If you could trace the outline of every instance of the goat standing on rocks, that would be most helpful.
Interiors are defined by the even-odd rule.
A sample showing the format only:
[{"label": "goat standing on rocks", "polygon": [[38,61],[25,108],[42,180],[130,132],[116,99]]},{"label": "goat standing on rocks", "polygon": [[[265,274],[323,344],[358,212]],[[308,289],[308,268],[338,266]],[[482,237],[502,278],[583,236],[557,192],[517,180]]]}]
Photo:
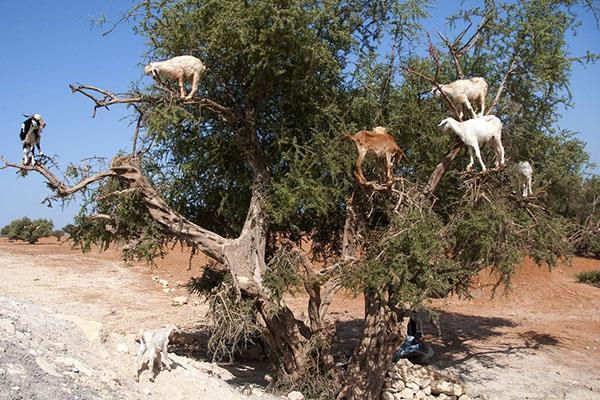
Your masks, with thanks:
[{"label": "goat standing on rocks", "polygon": [[35,160],[34,147],[36,147],[39,153],[38,156],[42,156],[40,141],[43,128],[47,125],[39,114],[35,114],[31,116],[25,115],[27,118],[22,124],[19,136],[23,146],[23,164],[35,166]]},{"label": "goat standing on rocks", "polygon": [[479,145],[490,142],[496,155],[496,168],[504,164],[504,150],[501,139],[502,122],[495,116],[491,115],[487,116],[460,122],[452,118],[447,118],[441,121],[438,126],[444,132],[451,131],[459,137],[468,147],[470,158],[470,162],[467,166],[467,172],[471,169],[474,163],[473,152],[477,158],[483,171],[486,171],[486,167],[481,158]]},{"label": "goat standing on rocks", "polygon": [[152,383],[164,364],[167,370],[171,370],[173,363],[168,354],[167,349],[171,334],[180,330],[173,324],[170,324],[162,328],[155,330],[140,330],[138,338],[140,345],[135,361],[134,379],[139,383],[139,377],[143,369],[147,368],[151,370],[152,375],[149,379]]},{"label": "goat standing on rocks", "polygon": [[404,153],[396,142],[394,137],[388,134],[386,128],[382,127],[377,127],[370,131],[360,131],[354,135],[346,136],[355,143],[359,155],[356,161],[355,168],[355,175],[361,185],[365,185],[367,182],[362,172],[362,163],[369,150],[379,157],[384,157],[386,178],[388,184],[392,182],[393,178],[392,169],[395,162],[399,162]]},{"label": "goat standing on rocks", "polygon": [[[487,95],[488,85],[484,78],[476,77],[473,78],[457,80],[449,84],[439,85],[439,87],[454,103],[459,113],[459,118],[462,119],[465,109],[469,110],[473,115],[473,117],[483,117],[485,108],[485,99]],[[431,93],[438,98],[442,96],[438,87],[433,87]],[[479,113],[476,115],[471,105],[472,104],[479,106]]]},{"label": "goat standing on rocks", "polygon": [[[174,57],[168,60],[156,62],[152,62],[144,67],[144,72],[148,75],[152,76],[155,80],[160,80],[160,76],[164,76],[171,79],[178,80],[181,98],[185,100],[191,100],[198,90],[198,85],[199,81],[206,71],[206,66],[198,58],[188,55]],[[191,92],[186,96],[184,86],[185,81],[191,82]]]}]

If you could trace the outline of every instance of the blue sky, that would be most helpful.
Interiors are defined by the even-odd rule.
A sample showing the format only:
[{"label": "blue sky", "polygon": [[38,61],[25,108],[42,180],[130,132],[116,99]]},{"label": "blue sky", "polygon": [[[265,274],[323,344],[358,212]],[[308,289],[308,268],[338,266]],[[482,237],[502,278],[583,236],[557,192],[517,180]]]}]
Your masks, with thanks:
[{"label": "blue sky", "polygon": [[[92,27],[89,19],[103,15],[113,20],[132,3],[127,0],[95,0],[25,1],[0,1],[0,89],[0,154],[16,162],[20,160],[21,150],[18,135],[23,113],[40,113],[48,121],[42,144],[43,151],[49,155],[58,155],[61,166],[92,156],[111,157],[120,149],[128,146],[133,132],[124,107],[112,107],[111,111],[99,110],[95,118],[91,118],[93,105],[81,95],[72,95],[68,87],[69,83],[80,82],[117,91],[126,90],[132,82],[143,78],[142,67],[145,48],[142,38],[136,37],[127,25],[123,25],[106,37],[101,36],[102,30]],[[59,228],[69,222],[78,209],[75,202],[63,209],[47,207],[39,203],[50,194],[39,175],[33,173],[25,179],[17,177],[14,170],[1,170],[0,175],[0,228],[17,217],[51,218]],[[560,126],[579,132],[579,138],[586,142],[592,161],[600,164],[600,136],[595,118],[600,108],[600,65],[583,66],[575,65],[572,76],[572,85],[575,107],[564,111]],[[583,25],[578,36],[570,39],[569,44],[572,54],[581,56],[587,49],[600,53],[599,33],[591,15],[583,13]],[[445,29],[443,17],[459,5],[460,1],[440,1],[438,6],[431,10],[433,16],[428,22],[428,27]]]}]

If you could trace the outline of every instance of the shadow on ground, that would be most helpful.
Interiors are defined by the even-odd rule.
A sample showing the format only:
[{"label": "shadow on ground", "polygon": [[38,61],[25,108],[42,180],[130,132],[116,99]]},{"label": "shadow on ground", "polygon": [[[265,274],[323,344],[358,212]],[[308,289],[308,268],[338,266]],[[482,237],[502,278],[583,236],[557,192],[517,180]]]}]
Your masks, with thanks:
[{"label": "shadow on ground", "polygon": [[[227,382],[235,386],[243,386],[247,384],[256,384],[261,386],[265,386],[269,383],[264,379],[265,375],[269,373],[270,365],[262,347],[258,344],[254,345],[250,345],[243,354],[236,355],[235,360],[230,361],[226,360],[217,361],[216,364],[232,374],[235,377]],[[192,330],[183,331],[174,334],[169,344],[169,350],[180,356],[184,356],[195,360],[209,363],[213,361],[211,356],[208,351],[208,344],[210,337],[210,331],[208,326],[202,326]]]},{"label": "shadow on ground", "polygon": [[[557,337],[547,334],[539,333],[532,330],[509,337],[507,333],[507,328],[514,328],[518,325],[510,319],[497,317],[485,317],[449,312],[440,312],[440,321],[443,334],[441,338],[431,335],[429,339],[436,354],[431,362],[440,368],[453,367],[460,371],[462,367],[471,359],[475,359],[485,367],[504,367],[507,363],[506,359],[497,355],[516,355],[548,346],[557,346],[561,343]],[[426,326],[426,332],[435,332],[432,326]]]}]

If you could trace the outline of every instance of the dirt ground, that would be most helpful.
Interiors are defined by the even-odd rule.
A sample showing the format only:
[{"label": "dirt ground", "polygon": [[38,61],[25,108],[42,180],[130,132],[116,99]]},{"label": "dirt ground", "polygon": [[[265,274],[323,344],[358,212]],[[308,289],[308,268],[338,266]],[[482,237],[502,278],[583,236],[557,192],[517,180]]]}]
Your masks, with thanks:
[{"label": "dirt ground", "polygon": [[[91,349],[81,348],[78,356],[102,372],[95,376],[93,367],[88,381],[105,382],[105,387],[87,386],[76,396],[51,398],[137,398],[166,396],[170,399],[207,398],[237,399],[242,397],[238,390],[246,383],[264,384],[262,377],[267,370],[265,364],[255,363],[217,366],[200,357],[196,359],[179,355],[176,360],[181,367],[159,375],[155,384],[149,383],[145,374],[140,383],[133,382],[131,367],[135,350],[134,335],[141,327],[154,328],[170,322],[192,331],[204,322],[205,305],[192,295],[184,306],[171,306],[171,298],[188,295],[183,286],[191,276],[198,275],[205,260],[201,257],[195,257],[188,271],[188,252],[177,247],[153,268],[143,264],[124,265],[115,250],[83,254],[50,238],[34,246],[0,239],[0,320],[9,331],[33,332],[35,321],[51,321],[48,325],[65,323],[64,331],[73,336],[80,334],[90,343]],[[440,315],[442,337],[435,336],[431,326],[427,333],[436,353],[431,363],[437,367],[459,373],[472,396],[483,395],[489,399],[600,399],[600,289],[576,282],[575,274],[583,270],[600,269],[600,260],[575,258],[571,266],[563,265],[552,271],[529,262],[517,268],[511,291],[498,290],[492,299],[491,277],[481,274],[470,299],[451,298],[435,301],[433,305]],[[331,307],[331,319],[336,321],[337,333],[349,348],[356,342],[362,321],[363,306],[361,299],[341,294]],[[7,373],[7,345],[0,343],[0,389],[6,388],[7,398],[47,398],[26,396],[23,384],[17,391],[19,374]],[[28,322],[19,321],[19,309],[25,309],[39,317]],[[301,296],[286,299],[294,309],[301,310],[306,299]],[[158,283],[155,277],[169,281],[167,288]],[[269,397],[255,387],[254,393],[262,398]],[[53,369],[59,368],[61,363],[52,362]],[[21,340],[20,345],[32,344]],[[225,379],[231,387],[218,378]]]}]

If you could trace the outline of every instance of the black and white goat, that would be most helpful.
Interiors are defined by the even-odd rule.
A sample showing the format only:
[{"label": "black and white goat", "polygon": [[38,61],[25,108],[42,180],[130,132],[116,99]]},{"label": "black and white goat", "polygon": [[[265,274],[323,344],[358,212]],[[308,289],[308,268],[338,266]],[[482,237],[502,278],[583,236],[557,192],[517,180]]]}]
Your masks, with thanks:
[{"label": "black and white goat", "polygon": [[39,114],[35,114],[31,116],[24,115],[28,118],[22,123],[19,137],[23,145],[23,164],[35,166],[35,155],[34,148],[37,147],[39,157],[43,155],[41,148],[40,142],[42,130],[46,127],[46,123]]}]

